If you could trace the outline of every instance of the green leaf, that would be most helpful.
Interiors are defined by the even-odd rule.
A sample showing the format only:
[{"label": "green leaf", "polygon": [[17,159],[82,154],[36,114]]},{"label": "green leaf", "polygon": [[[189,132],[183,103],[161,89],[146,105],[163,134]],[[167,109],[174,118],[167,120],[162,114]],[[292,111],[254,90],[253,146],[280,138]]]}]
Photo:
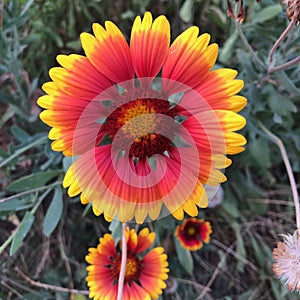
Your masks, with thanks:
[{"label": "green leaf", "polygon": [[214,6],[211,6],[209,9],[208,13],[208,17],[213,23],[218,25],[221,28],[226,28],[227,17],[223,10],[218,7]]},{"label": "green leaf", "polygon": [[270,5],[265,8],[261,10],[253,16],[252,23],[262,23],[266,21],[270,20],[277,16],[282,10],[282,5],[278,4],[274,4],[276,5]]},{"label": "green leaf", "polygon": [[16,233],[13,239],[12,244],[10,250],[10,255],[11,255],[15,254],[20,247],[22,242],[28,233],[33,223],[35,218],[33,214],[30,212],[26,212],[26,213],[21,223],[18,228]]},{"label": "green leaf", "polygon": [[62,191],[61,187],[57,187],[55,190],[53,198],[49,207],[46,214],[43,226],[43,229],[46,236],[49,237],[52,232],[53,232],[60,220],[63,210],[63,202]]},{"label": "green leaf", "polygon": [[275,279],[271,280],[270,281],[271,287],[273,294],[275,297],[275,299],[280,300],[282,299],[282,297],[279,287],[280,287],[279,285],[279,281],[277,279],[273,280]]},{"label": "green leaf", "polygon": [[172,215],[168,215],[165,217],[163,217],[156,221],[156,222],[160,228],[169,229],[171,228],[175,230],[175,226],[176,228],[174,217],[170,216]]},{"label": "green leaf", "polygon": [[20,199],[16,199],[10,200],[6,202],[0,203],[0,212],[14,211],[18,211],[26,209],[32,207],[33,203],[30,198],[26,198],[19,200]]},{"label": "green leaf", "polygon": [[68,172],[67,171],[72,164],[77,158],[78,157],[64,157],[63,160],[63,166],[64,172]]},{"label": "green leaf", "polygon": [[147,159],[148,161],[148,163],[151,169],[155,172],[156,172],[157,161],[155,156],[153,156]]},{"label": "green leaf", "polygon": [[87,299],[84,295],[76,294],[75,293],[74,300],[86,300]]},{"label": "green leaf", "polygon": [[178,258],[180,263],[187,273],[192,274],[194,268],[193,259],[191,254],[190,251],[186,250],[187,249],[182,248],[177,238],[174,238],[175,242],[175,246]]},{"label": "green leaf", "polygon": [[286,89],[289,93],[297,95],[300,95],[300,89],[295,86],[295,85],[289,78],[284,71],[279,71],[275,72],[276,77],[280,80],[280,82]]},{"label": "green leaf", "polygon": [[252,234],[249,234],[251,242],[254,252],[255,257],[258,263],[262,269],[265,267],[266,259],[261,247],[258,244],[255,238]]},{"label": "green leaf", "polygon": [[269,168],[271,165],[270,155],[270,151],[268,143],[266,140],[260,137],[256,137],[258,138],[254,138],[249,145],[249,149],[251,154],[257,162],[258,164],[266,168]]},{"label": "green leaf", "polygon": [[38,172],[21,178],[8,185],[7,190],[7,191],[14,192],[19,192],[28,190],[40,187],[46,184],[48,181],[56,176],[62,172],[59,170],[51,170],[53,171],[42,172]]},{"label": "green leaf", "polygon": [[186,23],[191,22],[192,18],[192,16],[194,0],[185,0],[185,1],[180,9],[179,14],[180,18]]},{"label": "green leaf", "polygon": [[220,50],[219,61],[223,64],[227,65],[232,56],[235,49],[236,42],[238,38],[238,35],[236,31],[234,31],[226,41],[222,49]]},{"label": "green leaf", "polygon": [[122,233],[122,225],[120,221],[113,219],[115,220],[112,220],[108,228],[111,232],[111,234],[113,237],[115,241],[115,242],[120,239],[121,239]]},{"label": "green leaf", "polygon": [[[240,226],[239,228],[238,224],[233,224],[233,227],[235,230],[237,238],[237,247],[236,252],[237,252],[239,256],[243,257],[247,257],[243,239],[240,230]],[[237,264],[237,268],[239,272],[243,272],[244,271],[245,263],[243,260],[239,259]]]},{"label": "green leaf", "polygon": [[273,113],[278,115],[281,116],[286,116],[290,114],[290,112],[297,112],[297,108],[293,103],[293,102],[285,97],[284,97],[279,94],[275,95],[269,97],[269,105]]},{"label": "green leaf", "polygon": [[30,140],[31,138],[29,134],[21,128],[19,126],[13,125],[10,129],[10,131],[13,135],[15,139],[16,139],[20,142],[24,143]]},{"label": "green leaf", "polygon": [[33,0],[29,0],[25,5],[22,10],[20,14],[20,16],[24,15],[29,9],[33,3],[35,1]]},{"label": "green leaf", "polygon": [[257,294],[255,293],[258,293],[259,289],[258,288],[256,289],[252,289],[247,291],[243,293],[238,296],[237,300],[243,300],[254,299],[253,296]]},{"label": "green leaf", "polygon": [[237,218],[240,216],[240,212],[238,210],[235,205],[230,202],[226,201],[223,201],[221,204],[222,207],[226,212],[227,213],[232,217],[236,219]]},{"label": "green leaf", "polygon": [[81,44],[79,38],[78,40],[67,42],[66,47],[71,49],[74,50],[79,51],[81,48]]}]

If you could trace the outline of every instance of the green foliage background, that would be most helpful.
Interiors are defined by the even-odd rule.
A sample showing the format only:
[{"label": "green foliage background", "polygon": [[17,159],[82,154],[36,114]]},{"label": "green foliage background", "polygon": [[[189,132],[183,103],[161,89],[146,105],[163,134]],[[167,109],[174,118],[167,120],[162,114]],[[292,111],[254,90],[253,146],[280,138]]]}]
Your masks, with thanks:
[{"label": "green foliage background", "polygon": [[[173,290],[169,288],[161,299],[196,299],[203,291],[203,286],[211,288],[202,299],[297,299],[296,295],[287,291],[272,275],[272,250],[282,233],[292,233],[295,229],[294,211],[289,181],[280,151],[262,128],[266,128],[278,136],[285,146],[297,181],[300,182],[300,125],[299,121],[300,93],[300,64],[272,73],[271,68],[291,60],[300,55],[300,35],[298,26],[294,29],[275,52],[273,63],[268,60],[270,50],[289,22],[280,1],[262,0],[259,4],[252,0],[244,1],[248,11],[245,21],[240,25],[227,17],[227,1],[217,0],[154,1],[148,0],[110,1],[106,0],[2,1],[0,32],[0,168],[0,231],[0,299],[86,299],[85,268],[86,264],[84,260],[88,247],[94,247],[105,232],[112,231],[117,238],[120,233],[120,226],[116,223],[107,224],[102,217],[95,217],[88,206],[83,208],[78,198],[69,199],[61,187],[61,181],[70,161],[58,153],[52,151],[47,136],[49,129],[37,118],[40,111],[35,101],[42,93],[41,84],[49,80],[48,73],[49,68],[56,65],[55,58],[58,53],[82,53],[78,35],[84,31],[90,32],[92,22],[115,21],[128,39],[134,17],[148,9],[156,16],[164,13],[171,22],[173,38],[193,24],[199,26],[202,32],[210,33],[213,41],[221,46],[217,65],[237,69],[245,84],[242,94],[248,98],[248,104],[242,113],[247,119],[247,126],[243,131],[248,141],[245,152],[233,158],[233,165],[225,171],[229,180],[223,186],[225,192],[222,204],[214,208],[203,210],[198,215],[211,222],[214,231],[211,242],[198,252],[190,253],[180,248],[173,239],[175,227],[179,223],[170,217],[152,223],[158,237],[156,242],[165,245],[169,255],[171,286],[176,282],[179,286]],[[71,294],[47,289],[30,283],[23,274],[38,282],[61,287],[74,288],[84,292]]]}]

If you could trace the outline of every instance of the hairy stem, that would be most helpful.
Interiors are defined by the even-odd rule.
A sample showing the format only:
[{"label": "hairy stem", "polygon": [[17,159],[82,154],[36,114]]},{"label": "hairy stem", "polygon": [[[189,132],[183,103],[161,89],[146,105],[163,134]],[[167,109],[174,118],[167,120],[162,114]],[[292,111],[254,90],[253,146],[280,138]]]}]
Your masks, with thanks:
[{"label": "hairy stem", "polygon": [[127,225],[125,221],[123,224],[122,222],[122,251],[121,264],[119,278],[118,283],[118,287],[117,300],[122,300],[123,290],[124,286],[124,282],[126,270],[127,256],[127,248],[126,233],[126,229]]},{"label": "hairy stem", "polygon": [[271,73],[283,70],[288,68],[294,65],[295,65],[300,62],[300,56],[299,56],[294,59],[283,64],[275,67],[270,67],[268,71],[268,73]]},{"label": "hairy stem", "polygon": [[286,168],[289,179],[292,192],[295,209],[296,219],[296,224],[298,232],[298,235],[300,235],[300,216],[299,197],[296,182],[294,176],[290,162],[285,148],[283,143],[280,138],[275,135],[266,128],[263,124],[259,122],[259,124],[262,129],[266,134],[268,136],[269,140],[276,144],[279,148]]},{"label": "hairy stem", "polygon": [[276,50],[279,46],[280,44],[286,36],[291,29],[292,29],[296,22],[297,21],[293,18],[289,24],[286,28],[281,35],[274,44],[271,50],[270,49],[269,58],[268,60],[270,64],[273,60],[273,56]]}]

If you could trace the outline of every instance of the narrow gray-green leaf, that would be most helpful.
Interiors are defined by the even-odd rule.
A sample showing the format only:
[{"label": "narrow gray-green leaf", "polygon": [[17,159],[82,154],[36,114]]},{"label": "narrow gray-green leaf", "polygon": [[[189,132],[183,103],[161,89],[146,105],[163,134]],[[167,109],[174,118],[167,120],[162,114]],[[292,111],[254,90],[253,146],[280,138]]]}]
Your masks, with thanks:
[{"label": "narrow gray-green leaf", "polygon": [[16,125],[13,125],[10,129],[10,131],[13,135],[15,139],[16,139],[22,143],[25,143],[31,139],[31,136],[25,131],[20,127]]},{"label": "narrow gray-green leaf", "polygon": [[187,23],[191,21],[192,20],[192,16],[194,0],[185,0],[185,1],[182,6],[179,12],[179,15],[182,20]]},{"label": "narrow gray-green leaf", "polygon": [[55,190],[53,198],[49,207],[46,214],[43,226],[43,229],[46,236],[49,237],[52,232],[53,232],[60,220],[63,210],[63,200],[61,187],[57,187]]},{"label": "narrow gray-green leaf", "polygon": [[56,170],[54,171],[39,172],[26,176],[25,176],[13,182],[7,187],[7,191],[14,192],[19,192],[28,190],[40,187],[45,185],[48,181],[56,176],[62,172],[60,170]]},{"label": "narrow gray-green leaf", "polygon": [[179,261],[183,268],[185,269],[187,273],[191,274],[193,271],[194,265],[192,256],[190,252],[191,251],[185,250],[187,249],[182,248],[177,238],[174,238],[175,242],[175,246]]},{"label": "narrow gray-green leaf", "polygon": [[68,172],[67,171],[72,164],[77,158],[78,157],[64,157],[63,160],[63,166],[64,172]]},{"label": "narrow gray-green leaf", "polygon": [[120,239],[121,239],[122,233],[122,225],[120,221],[116,219],[115,219],[113,220],[112,220],[110,224],[108,229],[111,231],[111,235],[112,235],[115,241],[115,242]]},{"label": "narrow gray-green leaf", "polygon": [[226,65],[231,58],[233,54],[238,37],[238,35],[236,31],[234,31],[226,41],[223,47],[220,51],[219,60],[220,62]]},{"label": "narrow gray-green leaf", "polygon": [[28,197],[18,200],[20,199],[14,199],[4,202],[0,203],[0,212],[14,211],[18,211],[23,210],[29,208],[33,206],[33,204],[32,200]]},{"label": "narrow gray-green leaf", "polygon": [[35,218],[33,214],[30,212],[26,212],[26,213],[21,223],[18,228],[16,233],[13,239],[12,244],[10,250],[10,255],[11,255],[15,254],[20,247],[22,242],[28,233],[33,223]]},{"label": "narrow gray-green leaf", "polygon": [[269,144],[267,140],[260,137],[257,137],[250,142],[248,147],[250,150],[250,152],[251,154],[258,163],[258,165],[268,168],[271,166],[271,162],[270,153]]},{"label": "narrow gray-green leaf", "polygon": [[297,95],[300,95],[300,89],[295,86],[295,85],[289,78],[284,71],[279,71],[275,72],[276,77],[280,80],[280,82],[286,89],[289,93]]},{"label": "narrow gray-green leaf", "polygon": [[235,219],[239,217],[240,216],[240,212],[239,211],[234,204],[231,203],[227,201],[223,201],[221,204],[222,208],[226,211],[226,213]]},{"label": "narrow gray-green leaf", "polygon": [[33,0],[29,0],[25,5],[22,10],[20,14],[20,16],[24,15],[29,9],[33,3],[35,1]]},{"label": "narrow gray-green leaf", "polygon": [[278,4],[273,4],[275,5],[270,5],[265,8],[261,10],[253,16],[252,23],[262,23],[266,21],[270,20],[277,16],[283,9],[282,5]]}]

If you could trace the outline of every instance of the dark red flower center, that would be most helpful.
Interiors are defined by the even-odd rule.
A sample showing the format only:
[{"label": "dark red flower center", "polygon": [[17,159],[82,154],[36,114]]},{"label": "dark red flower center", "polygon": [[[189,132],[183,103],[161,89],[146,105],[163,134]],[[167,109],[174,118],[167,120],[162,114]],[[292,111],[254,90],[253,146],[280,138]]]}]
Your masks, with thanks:
[{"label": "dark red flower center", "polygon": [[186,224],[183,230],[183,234],[186,239],[189,240],[197,239],[198,240],[202,240],[201,232],[203,229],[201,225],[201,224],[195,222],[191,222]]},{"label": "dark red flower center", "polygon": [[[110,107],[112,111],[106,120],[104,126],[106,132],[110,138],[120,150],[124,150],[128,152],[130,158],[134,157],[143,160],[157,154],[161,155],[171,147],[171,141],[174,135],[174,131],[175,121],[174,122],[175,110],[171,106],[169,101],[162,99],[161,95],[156,91],[152,90],[148,91],[138,88],[134,88],[133,91],[126,92],[119,97]],[[130,100],[132,98],[135,100]]]},{"label": "dark red flower center", "polygon": [[[127,258],[126,264],[125,279],[125,283],[129,283],[133,281],[138,281],[140,272],[141,270],[141,263],[139,259],[138,259],[136,255],[131,255],[129,254]],[[119,278],[120,271],[121,265],[121,255],[120,253],[117,257],[113,258],[112,259],[112,265],[108,266],[111,270],[113,276],[114,282],[115,283],[117,283]]]}]

